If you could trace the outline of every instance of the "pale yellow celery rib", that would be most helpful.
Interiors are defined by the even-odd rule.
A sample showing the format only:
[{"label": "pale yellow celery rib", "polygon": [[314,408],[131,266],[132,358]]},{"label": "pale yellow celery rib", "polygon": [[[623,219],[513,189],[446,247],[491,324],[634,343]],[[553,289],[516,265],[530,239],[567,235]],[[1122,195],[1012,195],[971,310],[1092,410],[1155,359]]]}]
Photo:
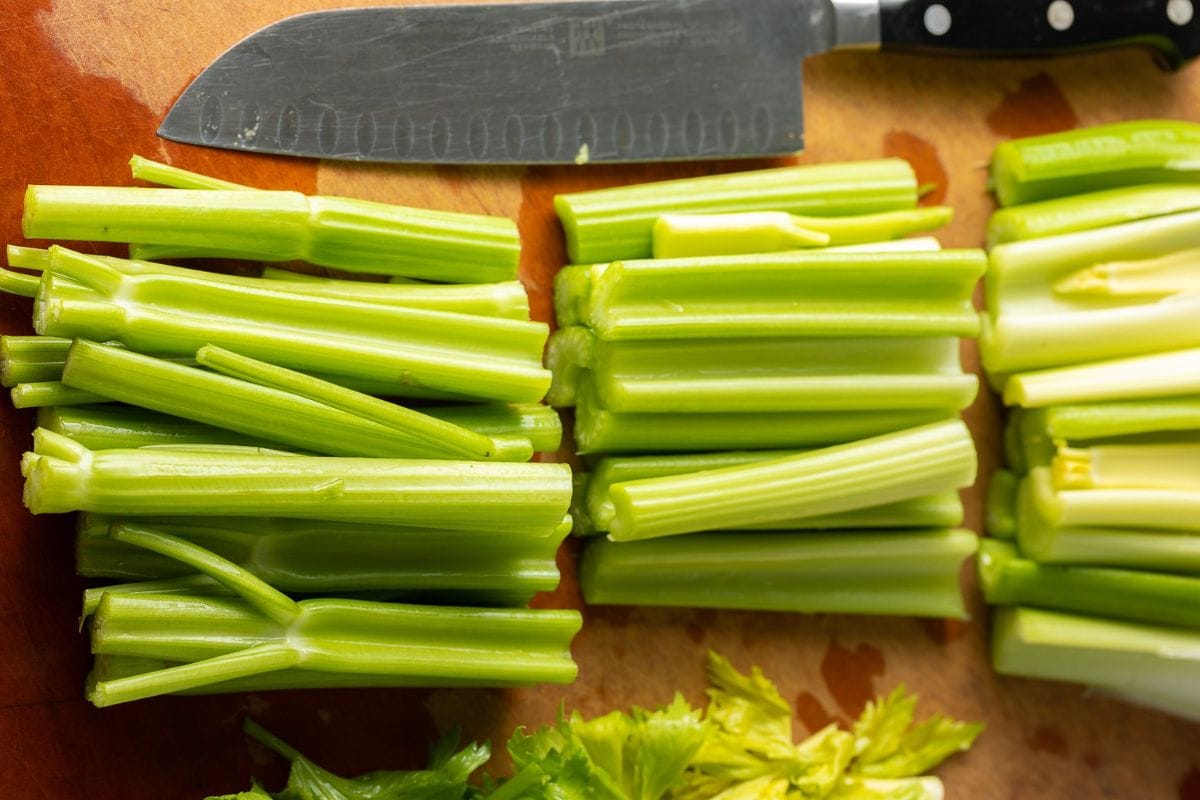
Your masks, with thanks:
[{"label": "pale yellow celery rib", "polygon": [[1200,291],[1200,248],[1193,248],[1150,259],[1099,263],[1070,274],[1055,283],[1054,291],[1061,295],[1096,295],[1120,297],[1133,296],[1162,296],[1190,291]]},{"label": "pale yellow celery rib", "polygon": [[1029,477],[1033,498],[1039,517],[1054,527],[1099,527],[1193,531],[1200,530],[1200,491],[1172,488],[1112,488],[1064,489],[1056,487],[1049,468],[1039,467],[1031,471]]},{"label": "pale yellow celery rib", "polygon": [[1088,488],[1171,489],[1200,492],[1200,443],[1178,444],[1095,445],[1087,448],[1060,447],[1051,467],[1055,487],[1062,489],[1079,489]]},{"label": "pale yellow celery rib", "polygon": [[1176,396],[1200,393],[1200,348],[1189,349],[1013,374],[1008,377],[1003,389],[1003,399],[1006,404],[1029,408],[1072,403],[1111,400]]}]

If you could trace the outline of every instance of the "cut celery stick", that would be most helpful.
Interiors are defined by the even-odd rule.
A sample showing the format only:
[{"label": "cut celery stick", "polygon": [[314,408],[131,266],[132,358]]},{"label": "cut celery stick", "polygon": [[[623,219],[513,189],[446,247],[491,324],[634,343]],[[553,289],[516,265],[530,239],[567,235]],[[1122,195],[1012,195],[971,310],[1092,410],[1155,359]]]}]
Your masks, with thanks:
[{"label": "cut celery stick", "polygon": [[1200,187],[1187,185],[1149,184],[1080,194],[1002,208],[993,213],[988,221],[987,240],[989,249],[1003,243],[1095,229],[1117,224],[1186,211],[1200,209]]},{"label": "cut celery stick", "polygon": [[1010,206],[1055,197],[1080,194],[1107,188],[1167,181],[1200,182],[1200,126],[1184,121],[1149,119],[1095,126],[1005,141],[995,147],[991,164],[991,181],[1001,206]]},{"label": "cut celery stick", "polygon": [[1004,388],[1003,399],[1006,404],[1031,408],[1044,406],[1138,398],[1156,401],[1163,398],[1200,394],[1200,348],[1188,349],[1012,374]]},{"label": "cut celery stick", "polygon": [[556,324],[561,328],[582,323],[591,287],[591,274],[594,267],[590,265],[569,265],[561,268],[555,275],[553,287],[553,299]]},{"label": "cut celery stick", "polygon": [[27,187],[22,224],[26,238],[124,242],[193,247],[267,261],[304,260],[314,264],[364,273],[398,274],[438,281],[481,283],[515,279],[520,242],[515,225],[510,219],[480,215],[424,210],[338,197],[309,197],[297,192],[273,191],[160,189],[132,187],[34,186]]},{"label": "cut celery stick", "polygon": [[522,404],[472,404],[421,406],[420,410],[427,415],[458,425],[491,437],[516,438],[527,439],[532,444],[534,452],[554,453],[561,447],[563,431],[561,418],[553,409],[541,404],[526,403]]},{"label": "cut celery stick", "polygon": [[673,540],[618,543],[596,538],[587,541],[580,565],[580,581],[585,600],[592,605],[674,606],[827,613],[854,613],[966,618],[958,576],[963,562],[976,551],[977,537],[965,529],[909,532],[855,532],[786,534],[704,533]]},{"label": "cut celery stick", "polygon": [[90,450],[123,449],[160,445],[203,444],[225,444],[266,447],[279,449],[283,447],[280,443],[248,436],[225,429],[118,403],[67,406],[51,406],[38,408],[37,426],[70,438]]},{"label": "cut celery stick", "polygon": [[60,381],[39,381],[41,382],[20,383],[12,387],[10,395],[14,407],[21,409],[101,403],[108,402],[110,398],[87,391],[69,387]]},{"label": "cut celery stick", "polygon": [[58,513],[77,510],[137,515],[257,515],[442,527],[451,529],[508,531],[553,530],[566,514],[571,495],[570,469],[566,464],[435,461],[295,456],[227,446],[90,451],[59,435],[40,429],[34,432],[34,449],[22,461],[26,506],[34,513]]},{"label": "cut celery stick", "polygon": [[231,597],[234,593],[209,577],[201,574],[186,574],[179,577],[156,580],[141,581],[90,587],[84,591],[81,613],[81,621],[85,621],[95,614],[103,597],[107,594],[136,595],[177,595],[187,597]]},{"label": "cut celery stick", "polygon": [[[99,259],[52,247],[54,270],[43,274],[43,289],[35,305],[35,328],[44,335],[89,338],[96,341],[118,340],[135,351],[190,355],[206,343],[221,346],[291,368],[320,373],[332,378],[343,375],[392,385],[396,394],[411,386],[504,401],[529,402],[540,400],[549,386],[549,374],[540,364],[548,329],[543,323],[394,307],[302,295],[163,275],[125,275]],[[58,296],[58,275],[81,280],[107,296],[96,302]]]},{"label": "cut celery stick", "polygon": [[[487,443],[467,454],[453,440],[436,440],[429,434],[417,435],[309,397],[289,391],[162,360],[118,348],[77,340],[72,346],[65,363],[63,379],[67,386],[147,409],[230,430],[255,438],[308,452],[344,456],[371,456],[397,458],[496,458],[521,461],[531,457],[532,447],[500,447],[481,435],[453,426],[448,427]],[[438,431],[447,423],[427,418]]]},{"label": "cut celery stick", "polygon": [[762,524],[870,507],[968,486],[976,479],[976,452],[969,432],[961,421],[953,420],[810,452],[750,464],[613,484],[609,493],[616,512],[608,530],[613,541],[625,541],[724,528],[731,525]]},{"label": "cut celery stick", "polygon": [[1030,471],[1028,478],[1040,514],[1049,524],[1057,526],[1087,526],[1130,527],[1200,531],[1200,492],[1176,489],[1136,488],[1056,489],[1051,470],[1042,466]]},{"label": "cut celery stick", "polygon": [[[588,516],[597,531],[607,531],[616,512],[609,494],[613,484],[634,480],[671,475],[678,475],[731,466],[756,463],[796,454],[800,451],[725,451],[715,453],[612,457],[603,458],[596,462],[586,489],[586,507]],[[827,515],[808,517],[758,525],[732,525],[729,530],[754,529],[787,530],[791,529],[924,527],[929,528],[954,527],[963,523],[963,506],[957,492],[944,492],[939,494]]]},{"label": "cut celery stick", "polygon": [[1161,297],[1182,292],[1200,291],[1200,249],[1189,249],[1154,258],[1135,261],[1116,261],[1097,264],[1070,274],[1055,284],[1054,291],[1061,295],[1080,295]]},{"label": "cut celery stick", "polygon": [[142,180],[162,186],[179,189],[212,189],[257,191],[252,187],[215,178],[154,161],[135,154],[129,161],[132,177],[136,180]]},{"label": "cut celery stick", "polygon": [[985,499],[985,530],[990,536],[998,539],[1011,540],[1015,538],[1017,525],[1016,520],[1016,510],[1019,476],[1011,470],[1000,469],[992,473]]},{"label": "cut celery stick", "polygon": [[928,253],[848,253],[819,251],[706,258],[614,262],[594,279],[585,321],[601,339],[629,339],[781,336],[790,335],[843,336],[975,336],[981,320],[970,302],[976,282],[986,268],[986,257],[978,250],[950,250]]},{"label": "cut celery stick", "polygon": [[1200,443],[1178,443],[1164,444],[1110,444],[1081,447],[1060,446],[1051,464],[1051,472],[1055,489],[1124,489],[1169,489],[1200,492]]},{"label": "cut celery stick", "polygon": [[1101,617],[1200,629],[1200,578],[1124,569],[1077,566],[1043,565],[1020,557],[1015,546],[1009,543],[985,539],[981,543],[977,559],[979,582],[988,605],[1027,606],[1093,615]]},{"label": "cut celery stick", "polygon": [[55,337],[0,335],[0,385],[9,388],[21,383],[56,381],[61,379],[61,368],[71,341]]},{"label": "cut celery stick", "polygon": [[1195,692],[1200,680],[1200,635],[1197,631],[1024,608],[998,609],[992,625],[992,659],[995,670],[1002,674],[1081,683],[1124,697],[1134,698],[1166,712],[1200,720],[1200,693]]},{"label": "cut celery stick", "polygon": [[586,371],[591,368],[596,341],[590,331],[582,325],[570,325],[556,329],[550,336],[546,351],[545,362],[552,375],[551,385],[545,399],[552,407],[567,407],[575,405],[581,381]]},{"label": "cut celery stick", "polygon": [[554,202],[565,232],[569,258],[572,263],[606,262],[620,259],[649,257],[652,252],[652,229],[655,219],[663,213],[711,213],[775,210],[819,216],[842,216],[912,208],[917,204],[917,181],[910,165],[899,158],[882,160],[797,166],[611,188],[556,196]]}]

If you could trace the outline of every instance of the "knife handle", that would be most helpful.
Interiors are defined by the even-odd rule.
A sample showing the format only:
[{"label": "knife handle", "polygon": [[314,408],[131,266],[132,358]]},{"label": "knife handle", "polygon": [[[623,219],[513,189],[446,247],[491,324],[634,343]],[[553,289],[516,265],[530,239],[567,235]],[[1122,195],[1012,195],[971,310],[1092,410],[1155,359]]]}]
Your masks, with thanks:
[{"label": "knife handle", "polygon": [[1200,54],[1200,0],[880,0],[880,40],[884,48],[968,52],[983,55],[1035,55],[1134,44],[1153,47],[1170,67],[1177,67],[1185,60]]}]

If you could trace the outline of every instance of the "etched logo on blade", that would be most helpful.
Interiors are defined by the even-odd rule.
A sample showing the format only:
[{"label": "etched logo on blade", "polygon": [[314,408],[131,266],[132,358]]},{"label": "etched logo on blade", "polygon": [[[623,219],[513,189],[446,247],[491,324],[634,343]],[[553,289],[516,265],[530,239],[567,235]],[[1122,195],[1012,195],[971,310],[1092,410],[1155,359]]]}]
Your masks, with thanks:
[{"label": "etched logo on blade", "polygon": [[593,18],[591,19],[572,19],[568,21],[569,56],[574,57],[604,56],[605,51],[605,27],[603,18]]}]

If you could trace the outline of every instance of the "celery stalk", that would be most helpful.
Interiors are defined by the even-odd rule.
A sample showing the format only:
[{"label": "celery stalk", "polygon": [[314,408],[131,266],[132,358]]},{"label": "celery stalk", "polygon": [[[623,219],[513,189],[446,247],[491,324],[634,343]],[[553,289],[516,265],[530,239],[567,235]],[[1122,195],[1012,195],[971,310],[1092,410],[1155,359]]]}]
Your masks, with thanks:
[{"label": "celery stalk", "polygon": [[26,189],[23,234],[29,238],[124,242],[192,247],[266,261],[304,260],[314,264],[364,273],[401,274],[436,281],[482,283],[515,279],[520,246],[515,224],[509,219],[472,214],[431,211],[338,197],[311,197],[289,191],[201,190],[113,187],[33,186]]},{"label": "celery stalk", "polygon": [[1194,531],[1200,531],[1200,491],[1166,488],[1057,489],[1049,468],[1039,467],[1030,471],[1028,479],[1041,515],[1049,524],[1060,526],[1105,526],[1155,528]]},{"label": "celery stalk", "polygon": [[975,481],[976,455],[970,434],[961,421],[953,420],[801,454],[749,464],[614,484],[609,492],[615,511],[608,535],[617,542],[724,528],[729,525],[770,523],[875,506],[967,486]]},{"label": "celery stalk", "polygon": [[987,233],[987,246],[991,248],[1003,243],[1096,229],[1137,220],[1200,209],[1200,188],[1188,185],[1150,184],[1073,195],[998,209],[989,217]]},{"label": "celery stalk", "polygon": [[100,403],[108,402],[109,398],[84,390],[68,387],[60,381],[41,381],[37,382],[20,383],[11,388],[10,396],[14,407],[20,409]]},{"label": "celery stalk", "polygon": [[434,461],[300,456],[225,446],[91,451],[66,438],[41,429],[34,432],[34,449],[22,461],[26,506],[34,513],[57,513],[79,510],[132,515],[259,515],[497,531],[554,530],[566,513],[571,493],[570,470],[565,464]]},{"label": "celery stalk", "polygon": [[982,250],[950,250],[927,253],[853,253],[814,251],[724,257],[614,262],[593,280],[585,321],[601,339],[740,337],[799,335],[832,336],[974,336],[979,332],[979,317],[971,303],[974,286],[987,265]]},{"label": "celery stalk", "polygon": [[1029,408],[1053,405],[1131,399],[1158,400],[1167,397],[1200,394],[1200,347],[1062,367],[1011,374],[1003,392],[1004,403]]},{"label": "celery stalk", "polygon": [[1200,126],[1190,122],[1151,119],[1116,123],[1010,140],[996,146],[991,163],[991,181],[1001,206],[1010,206],[1055,197],[1078,194],[1113,187],[1169,181],[1194,182],[1200,178]]},{"label": "celery stalk", "polygon": [[833,534],[797,534],[701,533],[669,541],[615,543],[601,539],[588,540],[580,564],[580,580],[585,600],[592,605],[651,605],[833,613],[855,613],[966,618],[958,577],[963,561],[976,552],[977,537],[965,529],[906,532],[840,532]]},{"label": "celery stalk", "polygon": [[[53,270],[44,274],[41,292],[35,306],[35,327],[40,334],[99,341],[118,340],[135,351],[190,355],[207,343],[289,367],[335,378],[340,375],[391,384],[397,394],[409,386],[505,401],[526,402],[539,401],[549,386],[549,373],[539,366],[548,328],[540,323],[352,302],[207,281],[191,281],[168,275],[126,275],[95,258],[52,247]],[[83,281],[104,296],[96,302],[58,296],[59,275]]]},{"label": "celery stalk", "polygon": [[1000,469],[992,473],[985,498],[985,529],[990,536],[998,539],[1011,540],[1015,538],[1017,529],[1016,512],[1017,495],[1020,477],[1011,470]]},{"label": "celery stalk", "polygon": [[133,178],[166,187],[181,189],[215,189],[257,191],[251,187],[236,183],[215,178],[154,161],[135,154],[131,157],[129,164]]},{"label": "celery stalk", "polygon": [[1154,258],[1132,261],[1115,261],[1096,264],[1068,275],[1055,284],[1054,291],[1061,295],[1081,295],[1163,297],[1173,294],[1200,290],[1200,249],[1193,248]]},{"label": "celery stalk", "polygon": [[555,196],[555,207],[564,227],[569,258],[574,263],[606,262],[620,259],[649,257],[652,252],[652,230],[655,219],[663,213],[713,213],[772,210],[821,216],[845,216],[916,207],[917,183],[911,167],[901,159],[881,160],[799,166],[643,184]]},{"label": "celery stalk", "polygon": [[53,381],[61,380],[61,369],[71,342],[67,339],[53,337],[0,335],[0,385],[9,388],[21,383]]},{"label": "celery stalk", "polygon": [[1170,713],[1200,720],[1200,695],[1195,689],[1200,679],[1200,633],[1188,630],[1024,608],[997,610],[993,624],[992,655],[994,668],[1001,674],[1083,683],[1109,693],[1137,700]]},{"label": "celery stalk", "polygon": [[1200,443],[1170,443],[1166,444],[1111,444],[1074,447],[1061,446],[1051,465],[1051,473],[1054,486],[1059,489],[1171,489],[1185,491],[1200,492]]},{"label": "celery stalk", "polygon": [[184,574],[178,577],[114,584],[87,588],[84,592],[81,613],[81,621],[85,621],[95,614],[103,597],[107,594],[136,595],[177,595],[187,597],[225,597],[235,594],[205,574]]},{"label": "celery stalk", "polygon": [[[349,410],[284,389],[268,386],[78,339],[72,346],[65,363],[63,378],[67,386],[147,409],[221,428],[304,451],[331,455],[424,458],[500,458],[506,460],[528,460],[533,448],[502,448],[482,435],[401,408],[401,416],[417,416],[425,426],[420,437],[413,432],[419,428],[399,429]],[[443,440],[435,437],[432,431],[462,433],[476,447],[468,450],[445,432]]]},{"label": "celery stalk", "polygon": [[1015,546],[1009,543],[986,539],[981,542],[977,565],[980,585],[988,605],[1029,606],[1155,624],[1200,628],[1200,578],[1123,569],[1077,566],[1044,565],[1020,557]]},{"label": "celery stalk", "polygon": [[586,309],[591,288],[591,273],[594,268],[590,265],[568,265],[561,268],[555,275],[553,286],[553,299],[556,323],[561,328],[581,324]]}]

